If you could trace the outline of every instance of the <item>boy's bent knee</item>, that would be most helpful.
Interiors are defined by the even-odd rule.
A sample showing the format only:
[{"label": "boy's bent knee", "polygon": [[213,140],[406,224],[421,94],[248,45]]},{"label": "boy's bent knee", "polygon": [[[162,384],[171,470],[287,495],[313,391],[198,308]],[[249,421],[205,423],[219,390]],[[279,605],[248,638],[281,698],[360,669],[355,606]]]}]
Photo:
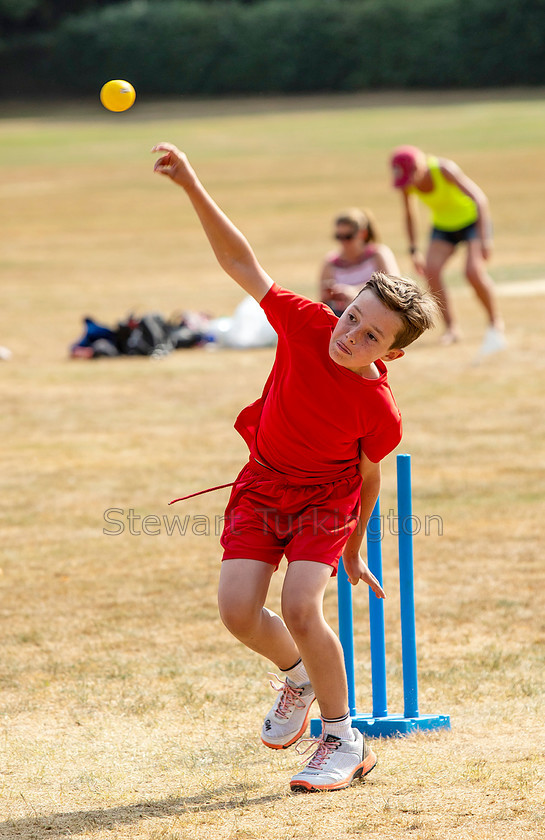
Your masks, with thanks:
[{"label": "boy's bent knee", "polygon": [[230,597],[221,593],[218,594],[218,606],[221,620],[227,629],[234,635],[238,637],[247,635],[252,632],[259,618],[259,612],[254,603],[249,603],[242,599]]},{"label": "boy's bent knee", "polygon": [[240,638],[246,637],[253,632],[261,617],[261,610],[267,594],[270,577],[274,570],[272,566],[252,560],[235,559],[222,562],[218,593],[218,603],[220,616],[225,626],[236,636]]},{"label": "boy's bent knee", "polygon": [[283,605],[283,617],[287,627],[294,638],[302,638],[314,632],[316,625],[323,622],[323,616],[321,610],[316,608],[313,604],[303,604],[295,600],[291,599]]}]

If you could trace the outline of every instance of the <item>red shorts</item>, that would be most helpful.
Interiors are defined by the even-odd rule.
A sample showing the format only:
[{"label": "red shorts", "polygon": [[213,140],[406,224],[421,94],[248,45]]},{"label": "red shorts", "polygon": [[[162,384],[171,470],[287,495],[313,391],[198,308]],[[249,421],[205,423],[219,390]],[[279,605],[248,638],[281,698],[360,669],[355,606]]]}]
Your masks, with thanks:
[{"label": "red shorts", "polygon": [[331,566],[335,575],[338,563],[348,537],[355,529],[359,518],[361,477],[358,471],[348,476],[323,484],[307,484],[263,466],[252,458],[238,476],[227,505],[221,543],[224,549],[223,559],[241,558],[262,561],[278,567],[284,554],[289,562],[303,560],[318,562]]}]

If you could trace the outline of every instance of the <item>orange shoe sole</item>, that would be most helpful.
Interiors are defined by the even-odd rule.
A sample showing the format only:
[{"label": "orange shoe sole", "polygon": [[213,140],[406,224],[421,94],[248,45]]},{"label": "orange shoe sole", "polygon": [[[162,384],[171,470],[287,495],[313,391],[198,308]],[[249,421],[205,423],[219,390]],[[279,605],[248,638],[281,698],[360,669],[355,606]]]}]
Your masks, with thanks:
[{"label": "orange shoe sole", "polygon": [[341,781],[330,785],[313,785],[311,782],[301,781],[290,782],[290,787],[292,792],[302,792],[306,793],[324,791],[332,791],[344,789],[350,785],[356,779],[366,775],[373,770],[377,762],[377,757],[370,749],[365,759],[356,769],[350,778]]}]

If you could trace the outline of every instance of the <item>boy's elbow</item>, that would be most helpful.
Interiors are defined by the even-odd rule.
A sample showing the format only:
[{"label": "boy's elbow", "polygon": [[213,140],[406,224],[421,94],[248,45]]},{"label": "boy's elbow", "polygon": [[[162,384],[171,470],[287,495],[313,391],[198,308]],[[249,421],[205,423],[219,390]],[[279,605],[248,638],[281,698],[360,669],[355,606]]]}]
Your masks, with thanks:
[{"label": "boy's elbow", "polygon": [[361,471],[363,486],[371,488],[377,487],[380,488],[381,482],[381,467],[380,462],[375,463],[364,457],[360,466],[360,473]]}]

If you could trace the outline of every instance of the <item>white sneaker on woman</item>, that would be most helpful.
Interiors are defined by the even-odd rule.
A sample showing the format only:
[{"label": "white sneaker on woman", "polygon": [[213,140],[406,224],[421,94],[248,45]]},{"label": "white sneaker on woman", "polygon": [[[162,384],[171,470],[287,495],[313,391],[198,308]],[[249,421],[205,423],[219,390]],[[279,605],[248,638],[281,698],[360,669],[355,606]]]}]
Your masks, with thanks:
[{"label": "white sneaker on woman", "polygon": [[479,351],[478,358],[483,358],[491,355],[503,350],[507,347],[507,343],[504,332],[495,326],[489,326],[486,331]]}]

